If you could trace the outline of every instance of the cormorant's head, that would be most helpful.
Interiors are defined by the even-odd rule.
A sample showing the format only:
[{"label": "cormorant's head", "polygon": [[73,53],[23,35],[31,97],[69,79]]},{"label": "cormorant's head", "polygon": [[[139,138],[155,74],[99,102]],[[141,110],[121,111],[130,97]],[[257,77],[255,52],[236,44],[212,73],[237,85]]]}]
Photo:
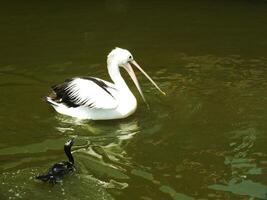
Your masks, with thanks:
[{"label": "cormorant's head", "polygon": [[69,140],[65,143],[64,147],[65,146],[66,147],[70,147],[74,144],[75,138],[73,138]]},{"label": "cormorant's head", "polygon": [[71,139],[65,143],[64,148],[65,153],[71,163],[74,164],[74,159],[71,153],[71,148],[74,143],[75,139],[76,138],[73,138]]}]

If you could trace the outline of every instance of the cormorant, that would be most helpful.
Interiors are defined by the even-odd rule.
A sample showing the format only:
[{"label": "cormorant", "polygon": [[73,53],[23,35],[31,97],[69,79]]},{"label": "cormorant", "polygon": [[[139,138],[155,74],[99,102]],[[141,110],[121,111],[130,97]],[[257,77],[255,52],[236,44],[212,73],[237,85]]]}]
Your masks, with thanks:
[{"label": "cormorant", "polygon": [[65,153],[69,160],[70,161],[62,161],[53,165],[48,171],[47,174],[37,176],[36,179],[38,179],[44,182],[48,182],[53,184],[59,182],[60,180],[63,176],[72,172],[75,171],[74,160],[74,159],[71,153],[71,148],[74,143],[74,138],[71,139],[65,143],[64,148]]}]

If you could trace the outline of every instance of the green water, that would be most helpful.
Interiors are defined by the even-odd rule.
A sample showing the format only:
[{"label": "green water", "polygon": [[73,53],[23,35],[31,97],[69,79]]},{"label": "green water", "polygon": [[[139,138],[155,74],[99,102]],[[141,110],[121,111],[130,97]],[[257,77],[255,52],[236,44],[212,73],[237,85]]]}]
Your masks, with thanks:
[{"label": "green water", "polygon": [[[0,94],[0,199],[88,199],[92,200],[109,199],[124,200],[129,199],[140,200],[236,199],[267,199],[267,105],[267,2],[262,0],[248,1],[211,1],[206,0],[194,1],[149,1],[107,0],[105,1],[54,2],[20,1],[1,2],[0,11]],[[130,50],[138,63],[146,70],[168,95],[163,97],[140,73],[137,74],[151,109],[147,109],[140,96],[126,73],[122,72],[127,82],[138,99],[138,108],[135,114],[123,120],[100,122],[80,121],[60,115],[53,111],[41,98],[49,92],[50,86],[71,77],[91,75],[109,80],[106,68],[106,56],[110,50],[117,46]],[[74,136],[78,136],[74,150],[77,171],[64,179],[62,183],[53,186],[35,181],[34,176],[45,171],[55,162],[66,159],[62,149],[65,141]]]}]

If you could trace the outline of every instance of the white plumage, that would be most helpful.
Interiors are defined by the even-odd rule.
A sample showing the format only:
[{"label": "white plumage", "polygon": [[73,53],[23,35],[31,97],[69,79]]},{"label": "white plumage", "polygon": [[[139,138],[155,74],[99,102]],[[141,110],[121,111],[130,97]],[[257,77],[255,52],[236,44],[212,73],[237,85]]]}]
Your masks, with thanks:
[{"label": "white plumage", "polygon": [[114,83],[111,83],[95,77],[79,77],[70,79],[61,84],[52,87],[52,92],[46,99],[47,102],[51,104],[56,111],[63,114],[82,119],[103,120],[124,118],[132,114],[136,110],[137,104],[136,99],[121,76],[119,69],[120,66],[127,70],[133,80],[143,99],[145,99],[130,63],[135,65],[159,90],[163,93],[156,84],[142,69],[134,60],[130,52],[124,49],[116,48],[108,55],[107,61],[109,74]]},{"label": "white plumage", "polygon": [[[94,82],[90,80],[83,78],[76,78],[71,81],[66,89],[66,91],[70,93],[70,98],[73,98],[77,104],[92,107],[96,109],[115,109],[118,105],[118,103],[115,98],[117,91],[114,86],[110,83],[102,81],[109,86],[106,90],[102,88]],[[100,81],[100,79],[94,78],[95,79]],[[88,92],[89,87],[90,88],[90,92]]]}]

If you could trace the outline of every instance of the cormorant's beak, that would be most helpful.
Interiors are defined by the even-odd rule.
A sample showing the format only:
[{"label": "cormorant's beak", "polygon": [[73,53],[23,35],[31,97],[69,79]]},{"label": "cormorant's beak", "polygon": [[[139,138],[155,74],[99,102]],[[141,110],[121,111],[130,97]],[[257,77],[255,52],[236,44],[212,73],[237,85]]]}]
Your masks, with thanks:
[{"label": "cormorant's beak", "polygon": [[130,64],[131,63],[132,64],[142,72],[156,88],[164,95],[166,95],[153,80],[138,64],[136,61],[132,60],[131,62],[130,60],[130,63],[126,63],[124,66],[124,67],[127,71],[135,84],[145,103],[146,103],[146,101],[143,94],[140,86],[138,81],[132,68]]},{"label": "cormorant's beak", "polygon": [[75,140],[75,138],[73,138],[69,140],[65,143],[65,146],[72,146],[74,144]]}]

